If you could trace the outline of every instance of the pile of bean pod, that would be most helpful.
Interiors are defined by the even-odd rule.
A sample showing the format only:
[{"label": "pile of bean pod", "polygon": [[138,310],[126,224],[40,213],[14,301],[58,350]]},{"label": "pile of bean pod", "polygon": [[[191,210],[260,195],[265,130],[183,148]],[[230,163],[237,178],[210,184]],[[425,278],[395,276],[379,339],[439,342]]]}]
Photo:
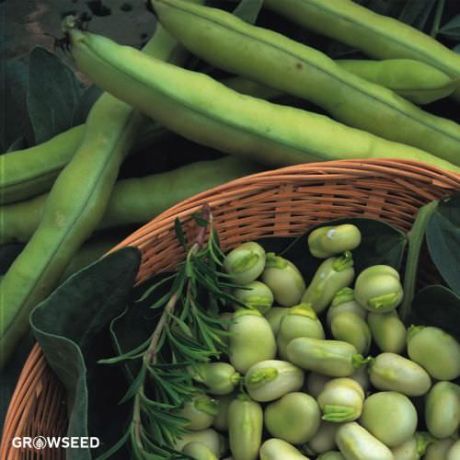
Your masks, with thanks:
[{"label": "pile of bean pod", "polygon": [[460,377],[460,345],[455,338],[436,327],[413,325],[406,329],[396,310],[404,295],[398,271],[387,265],[370,266],[356,275],[351,251],[361,243],[360,229],[350,224],[317,228],[310,233],[308,241],[310,255],[323,260],[307,286],[301,273],[293,263],[279,255],[268,253],[257,242],[246,242],[227,254],[224,265],[233,282],[240,287],[234,289],[235,304],[230,306],[232,311],[222,313],[222,320],[228,324],[229,355],[218,362],[202,364],[192,370],[198,391],[183,409],[182,414],[188,421],[188,432],[175,447],[197,460],[224,458],[236,460],[291,460],[316,458],[322,460],[452,460],[460,458],[458,431],[460,423],[460,387],[452,381]]}]

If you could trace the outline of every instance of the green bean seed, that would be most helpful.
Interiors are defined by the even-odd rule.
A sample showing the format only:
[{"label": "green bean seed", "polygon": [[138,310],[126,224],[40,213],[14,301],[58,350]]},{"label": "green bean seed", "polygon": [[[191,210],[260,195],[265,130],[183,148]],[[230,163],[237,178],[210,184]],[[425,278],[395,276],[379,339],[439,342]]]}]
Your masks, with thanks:
[{"label": "green bean seed", "polygon": [[426,450],[425,456],[422,458],[425,460],[447,460],[447,456],[450,449],[454,444],[456,442],[455,438],[449,438],[445,439],[435,440],[430,444],[429,444]]},{"label": "green bean seed", "polygon": [[182,451],[185,454],[196,460],[218,460],[218,458],[212,450],[203,443],[194,441],[196,442],[191,442],[185,445]]},{"label": "green bean seed", "polygon": [[261,275],[264,269],[266,258],[265,251],[262,246],[255,242],[246,242],[229,252],[226,256],[224,262],[224,267],[227,273],[231,275],[233,282],[243,285],[255,280]]},{"label": "green bean seed", "polygon": [[415,433],[418,420],[416,409],[408,397],[398,392],[389,391],[387,392],[379,392],[371,394],[364,402],[360,424],[378,439],[386,445],[390,447],[395,447],[409,440]]},{"label": "green bean seed", "polygon": [[452,336],[440,329],[435,327],[412,326],[408,331],[407,340],[407,351],[410,358],[425,368],[431,376],[439,380],[453,380],[460,376],[460,345],[456,339]]},{"label": "green bean seed", "polygon": [[332,320],[334,316],[343,312],[347,312],[352,313],[364,320],[366,319],[368,312],[356,302],[354,295],[354,290],[349,287],[344,287],[338,291],[332,300],[331,304],[327,311],[327,322],[330,328]]},{"label": "green bean seed", "polygon": [[278,334],[280,327],[282,319],[289,313],[290,309],[285,307],[273,307],[268,311],[266,312],[265,316],[269,323],[275,336]]},{"label": "green bean seed", "polygon": [[385,313],[376,313],[370,312],[367,318],[372,337],[382,352],[390,352],[398,354],[404,350],[406,345],[406,329],[403,322],[400,319],[396,311]]},{"label": "green bean seed", "polygon": [[274,335],[268,322],[259,311],[253,310],[241,309],[234,313],[234,318],[229,329],[230,337],[229,356],[231,364],[241,373],[247,372],[250,367],[258,362],[274,358],[276,354],[276,343]]},{"label": "green bean seed", "polygon": [[317,457],[317,460],[346,460],[344,456],[338,451],[330,451],[325,453],[324,453]]},{"label": "green bean seed", "polygon": [[334,449],[336,446],[336,434],[339,428],[343,424],[322,421],[317,432],[309,442],[306,447],[307,453],[316,454],[321,454]]},{"label": "green bean seed", "polygon": [[301,388],[304,382],[304,374],[301,369],[286,361],[274,360],[266,360],[258,363],[252,366],[246,374],[244,380],[246,388],[251,398],[257,401],[266,402],[277,399],[290,392],[297,391]]},{"label": "green bean seed", "polygon": [[425,421],[429,432],[436,438],[446,438],[451,436],[458,430],[460,423],[460,387],[450,382],[442,381],[435,384],[427,395],[425,405]]},{"label": "green bean seed", "polygon": [[327,258],[342,253],[346,251],[350,251],[358,247],[361,241],[361,234],[359,230],[355,225],[349,224],[341,224],[343,225],[320,227],[311,232],[308,237],[308,244],[310,252],[314,257],[323,258]]},{"label": "green bean seed", "polygon": [[228,410],[230,403],[234,400],[234,395],[230,394],[216,397],[215,399],[217,403],[217,412],[213,420],[212,425],[215,428],[220,431],[228,431]]},{"label": "green bean seed", "polygon": [[394,460],[420,460],[425,453],[426,449],[428,445],[431,441],[431,437],[425,433],[417,433],[405,442],[398,446],[391,448],[394,458]]},{"label": "green bean seed", "polygon": [[458,440],[448,449],[446,460],[459,460],[460,458],[460,440]]},{"label": "green bean seed", "polygon": [[282,318],[277,338],[278,351],[282,359],[287,359],[287,346],[292,339],[300,337],[311,337],[319,339],[324,339],[325,337],[324,329],[315,312],[309,304],[300,304],[291,308],[290,308],[288,313]]},{"label": "green bean seed", "polygon": [[287,347],[287,354],[290,361],[304,369],[327,375],[333,377],[345,377],[349,376],[359,367],[367,361],[359,354],[354,346],[346,342],[333,340],[323,340],[303,337],[292,340]]},{"label": "green bean seed", "polygon": [[185,403],[184,408],[180,411],[180,416],[189,420],[186,426],[187,429],[194,431],[207,429],[211,426],[217,413],[217,403],[215,400],[204,394],[198,394],[193,396],[191,400]]},{"label": "green bean seed", "polygon": [[224,453],[225,449],[225,442],[224,438],[220,435],[213,429],[207,429],[205,430],[188,432],[183,435],[177,439],[174,446],[176,450],[181,451],[187,445],[192,442],[195,442],[203,444],[218,458]]},{"label": "green bean seed", "polygon": [[280,439],[271,438],[264,442],[260,450],[260,460],[277,460],[281,459],[286,460],[309,460],[309,458],[305,456],[298,450],[293,446],[286,442]]},{"label": "green bean seed", "polygon": [[259,403],[252,401],[244,395],[240,395],[229,405],[229,442],[233,460],[256,460],[262,440],[263,418],[263,412]]},{"label": "green bean seed", "polygon": [[308,372],[306,379],[306,387],[307,393],[317,399],[319,395],[323,390],[326,383],[330,381],[332,377],[322,374],[315,372]]},{"label": "green bean seed", "polygon": [[313,397],[304,393],[297,392],[293,392],[283,396],[278,400],[269,404],[266,408],[264,414],[264,419],[265,425],[268,431],[272,436],[283,440],[293,444],[302,444],[310,441],[317,431],[320,425],[321,419],[321,413],[317,402]]},{"label": "green bean seed", "polygon": [[193,375],[194,380],[205,385],[210,393],[214,395],[223,395],[231,393],[239,383],[241,378],[240,374],[236,371],[234,367],[227,363],[221,362],[216,363],[205,363],[197,365],[194,370]]},{"label": "green bean seed", "polygon": [[331,331],[332,335],[335,339],[347,342],[355,346],[356,350],[361,354],[367,354],[371,344],[371,334],[368,326],[366,322],[358,316],[350,312],[343,312],[343,313],[335,315],[331,323]]},{"label": "green bean seed", "polygon": [[372,385],[379,390],[387,390],[399,392],[408,396],[420,396],[428,392],[431,386],[431,380],[429,374],[417,363],[399,355],[385,352],[380,354],[371,361],[369,367],[369,374]]},{"label": "green bean seed", "polygon": [[351,422],[341,425],[336,434],[336,441],[341,453],[344,455],[347,460],[394,460],[393,456],[389,448],[356,422]]},{"label": "green bean seed", "polygon": [[232,293],[234,297],[242,303],[243,303],[246,308],[258,310],[260,313],[264,314],[272,307],[274,299],[273,294],[269,287],[265,284],[259,281],[253,281],[247,284],[246,284],[240,288],[234,289]]},{"label": "green bean seed", "polygon": [[377,265],[364,269],[356,278],[355,287],[355,298],[361,306],[372,312],[385,313],[393,310],[401,303],[403,296],[403,290],[400,281],[399,273],[390,266],[382,265]]}]

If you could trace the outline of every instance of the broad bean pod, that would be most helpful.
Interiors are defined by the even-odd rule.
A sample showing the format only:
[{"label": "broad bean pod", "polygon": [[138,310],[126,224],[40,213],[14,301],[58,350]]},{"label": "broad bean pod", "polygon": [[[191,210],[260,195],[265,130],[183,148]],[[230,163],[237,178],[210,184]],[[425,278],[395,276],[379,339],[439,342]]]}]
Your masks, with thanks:
[{"label": "broad bean pod", "polygon": [[290,361],[301,368],[334,377],[346,377],[351,375],[358,368],[369,361],[359,354],[354,346],[346,342],[334,340],[324,340],[302,337],[291,340],[287,347],[287,354]]},{"label": "broad bean pod", "polygon": [[[226,157],[216,160],[202,161],[183,166],[173,170],[140,178],[125,179],[116,183],[102,218],[97,228],[103,229],[135,224],[143,224],[170,207],[182,200],[208,189],[239,177],[259,171],[261,167],[255,163],[232,157]],[[49,194],[45,194],[20,202],[0,207],[0,220],[2,224],[2,232],[0,232],[0,244],[6,244],[12,242],[25,242],[29,240],[39,225]]]},{"label": "broad bean pod", "polygon": [[265,441],[262,445],[260,451],[260,460],[276,460],[280,459],[287,460],[309,460],[309,458],[305,456],[297,449],[293,446],[287,442],[277,438],[273,438]]},{"label": "broad bean pod", "polygon": [[403,97],[419,105],[428,104],[451,95],[460,85],[460,76],[455,79],[450,77],[445,73],[438,69],[425,63],[411,59],[388,59],[380,61],[366,60],[362,59],[358,60],[350,60],[344,59],[334,61],[340,66],[350,72],[362,78],[392,90]]},{"label": "broad bean pod", "polygon": [[460,171],[455,165],[416,148],[386,140],[365,132],[345,126],[324,116],[242,95],[205,75],[180,68],[146,56],[134,49],[118,45],[107,38],[73,29],[69,32],[72,44],[72,54],[80,70],[100,86],[184,137],[225,152],[247,156],[265,163],[283,165],[316,160],[381,157],[417,160],[448,169]]},{"label": "broad bean pod", "polygon": [[244,381],[247,391],[251,398],[257,401],[264,402],[272,401],[279,398],[288,393],[299,390],[302,386],[304,382],[304,371],[290,362],[278,360],[266,360],[253,365],[248,371],[245,376]]},{"label": "broad bean pod", "polygon": [[300,304],[297,306],[290,308],[288,312],[281,320],[279,330],[276,337],[279,355],[280,355],[282,359],[287,359],[287,346],[292,339],[300,337],[312,337],[318,339],[325,339],[325,334],[321,322],[317,317],[315,311],[311,308],[309,304]]},{"label": "broad bean pod", "polygon": [[393,455],[389,448],[356,422],[350,422],[342,425],[338,430],[336,436],[336,441],[339,448],[347,460],[394,460]]},{"label": "broad bean pod", "polygon": [[278,400],[271,403],[265,408],[264,415],[264,420],[266,428],[273,437],[278,438],[295,445],[303,444],[311,440],[318,430],[321,420],[321,412],[317,402],[313,397],[307,394],[298,392],[293,392],[283,396]]},{"label": "broad bean pod", "polygon": [[308,237],[308,246],[311,254],[315,257],[322,258],[327,258],[342,253],[346,251],[350,251],[358,247],[361,241],[361,234],[358,228],[352,224],[342,224],[342,225],[319,227],[312,231]]},{"label": "broad bean pod", "polygon": [[406,328],[396,311],[385,313],[376,313],[370,312],[367,319],[372,336],[373,339],[382,352],[389,352],[399,354],[405,349],[406,343]]},{"label": "broad bean pod", "polygon": [[372,385],[376,388],[382,390],[396,391],[404,394],[408,396],[420,396],[428,392],[431,386],[431,380],[429,374],[417,363],[397,354],[385,352],[380,354],[371,360],[369,367],[369,374]]},{"label": "broad bean pod", "polygon": [[[370,56],[380,59],[390,59],[397,58],[412,59],[429,64],[456,79],[460,77],[460,56],[428,35],[398,20],[378,14],[354,2],[347,0],[335,0],[325,2],[321,0],[265,0],[264,5],[274,11],[305,27],[361,50]],[[455,96],[460,95],[459,89]]]},{"label": "broad bean pod", "polygon": [[342,289],[350,285],[353,280],[355,273],[353,266],[353,260],[350,252],[346,252],[342,256],[336,257],[331,257],[323,261],[316,271],[310,283],[302,296],[302,302],[311,304],[312,308],[318,313],[322,312],[331,302],[336,294]]},{"label": "broad bean pod", "polygon": [[[290,39],[276,32],[251,25],[228,12],[222,10],[194,4],[183,0],[152,0],[152,4],[158,15],[161,24],[189,50],[219,68],[260,82],[269,86],[312,102],[323,108],[336,119],[346,124],[369,132],[387,139],[417,147],[459,165],[460,127],[457,123],[428,113],[389,90],[352,74],[338,65],[324,53]],[[235,47],[240,51],[236,54]]]},{"label": "broad bean pod", "polygon": [[440,381],[434,385],[426,397],[425,404],[425,423],[430,434],[437,438],[447,438],[455,434],[459,427],[460,423],[460,387],[452,382]]},{"label": "broad bean pod", "polygon": [[400,393],[392,391],[374,393],[367,397],[364,403],[361,417],[359,423],[384,444],[389,447],[395,447],[401,445],[412,437],[415,433],[418,421],[417,411],[413,404],[408,397]]},{"label": "broad bean pod", "polygon": [[253,310],[241,309],[234,313],[232,322],[229,331],[230,335],[229,356],[230,361],[236,370],[244,374],[255,364],[259,362],[274,359],[276,354],[276,344],[275,337],[267,320],[259,311]]},{"label": "broad bean pod", "polygon": [[[4,365],[17,343],[27,330],[30,310],[53,290],[74,254],[96,227],[105,209],[118,173],[119,167],[135,137],[142,118],[132,107],[108,94],[104,94],[93,106],[88,117],[84,138],[72,160],[61,173],[50,194],[40,225],[32,238],[14,262],[0,282],[2,319],[0,326],[0,368]],[[144,51],[161,58],[168,59],[174,55],[177,49],[177,42],[159,26],[147,46]]]},{"label": "broad bean pod", "polygon": [[460,377],[460,344],[454,337],[437,327],[411,326],[408,331],[407,338],[407,351],[410,358],[419,364],[433,377],[439,380],[452,380]]},{"label": "broad bean pod", "polygon": [[360,417],[363,407],[363,403],[365,395],[362,387],[354,380],[350,378],[336,378],[327,382],[318,397],[318,402],[322,412],[322,420],[338,423],[354,421]]},{"label": "broad bean pod", "polygon": [[229,419],[229,442],[233,460],[256,460],[262,441],[263,419],[263,411],[259,403],[251,400],[246,395],[240,395],[230,404],[228,413]]}]

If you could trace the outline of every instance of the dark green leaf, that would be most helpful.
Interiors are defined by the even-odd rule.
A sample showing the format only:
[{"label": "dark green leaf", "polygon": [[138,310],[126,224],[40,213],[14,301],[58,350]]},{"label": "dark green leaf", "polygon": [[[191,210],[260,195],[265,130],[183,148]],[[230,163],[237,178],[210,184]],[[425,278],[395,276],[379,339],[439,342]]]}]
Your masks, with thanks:
[{"label": "dark green leaf", "polygon": [[439,33],[445,36],[456,40],[460,40],[460,14],[451,19],[447,24],[440,28]]},{"label": "dark green leaf", "polygon": [[399,20],[406,23],[411,25],[416,28],[421,30],[425,28],[426,25],[434,6],[437,2],[437,0],[418,0],[416,1],[410,1],[406,2],[404,8],[399,16]]},{"label": "dark green leaf", "polygon": [[460,341],[460,298],[447,288],[443,286],[438,285],[434,286],[429,286],[420,290],[416,295],[413,302],[410,318],[410,324],[429,325],[441,328],[456,337]]},{"label": "dark green leaf", "polygon": [[97,100],[102,94],[102,90],[98,87],[94,85],[92,85],[85,89],[82,94],[80,98],[73,114],[72,121],[72,125],[74,126],[85,123],[88,115],[92,107]]},{"label": "dark green leaf", "polygon": [[187,243],[185,234],[180,221],[177,217],[175,221],[174,225],[176,237],[184,249],[185,251],[187,248]]},{"label": "dark green leaf", "polygon": [[436,37],[439,32],[440,26],[440,25],[444,11],[445,5],[445,0],[438,0],[437,5],[434,16],[432,28],[430,34],[432,37]]},{"label": "dark green leaf", "polygon": [[[122,312],[126,306],[140,261],[140,254],[135,248],[125,248],[109,255],[72,276],[58,288],[31,313],[32,329],[44,352],[48,362],[66,388],[68,399],[69,421],[68,435],[73,436],[86,436],[90,433],[101,438],[101,451],[114,444],[121,435],[126,420],[129,415],[129,407],[117,405],[126,390],[126,382],[119,367],[98,364],[98,360],[110,353],[107,327],[111,319]],[[86,449],[70,449],[67,455],[67,459],[91,459],[91,453]]]},{"label": "dark green leaf", "polygon": [[22,250],[24,248],[24,244],[20,243],[9,243],[11,244],[1,245],[0,248],[0,275],[5,274],[11,265]]},{"label": "dark green leaf", "polygon": [[73,116],[82,92],[82,87],[76,78],[74,72],[55,55],[42,47],[35,47],[30,56],[29,77],[27,100],[28,111],[37,144],[45,141],[57,134],[68,129],[72,126]]},{"label": "dark green leaf", "polygon": [[8,147],[7,152],[12,152],[14,151],[23,149],[27,147],[27,142],[26,138],[22,135],[21,135]]},{"label": "dark green leaf", "polygon": [[263,5],[263,0],[241,0],[239,4],[232,13],[250,24],[254,24],[256,22]]},{"label": "dark green leaf", "polygon": [[453,50],[455,52],[459,54],[460,54],[460,44],[459,44],[455,46]]},{"label": "dark green leaf", "polygon": [[441,275],[452,290],[458,295],[460,295],[460,193],[451,198],[440,202],[436,212],[432,216],[427,227],[426,237],[429,250],[432,259]]}]

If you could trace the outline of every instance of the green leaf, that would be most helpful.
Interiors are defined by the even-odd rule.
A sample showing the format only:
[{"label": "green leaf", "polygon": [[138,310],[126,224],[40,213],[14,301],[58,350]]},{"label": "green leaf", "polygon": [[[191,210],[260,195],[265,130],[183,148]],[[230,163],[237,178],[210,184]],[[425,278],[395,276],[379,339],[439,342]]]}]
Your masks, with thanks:
[{"label": "green leaf", "polygon": [[439,30],[439,34],[441,34],[452,39],[460,40],[460,14],[459,14],[452,19],[442,27]]},{"label": "green leaf", "polygon": [[26,138],[22,135],[12,142],[10,146],[8,147],[7,152],[12,152],[14,151],[23,149],[27,147],[27,142]]},{"label": "green leaf", "polygon": [[450,288],[458,295],[460,295],[460,193],[448,199],[440,202],[436,211],[432,216],[428,224],[427,229],[426,236],[428,248],[432,259],[438,270]]},{"label": "green leaf", "polygon": [[453,51],[459,54],[460,54],[460,44],[456,45],[453,49]]},{"label": "green leaf", "polygon": [[73,115],[82,92],[82,87],[76,78],[74,72],[55,55],[42,47],[35,47],[30,56],[29,77],[27,100],[28,111],[35,137],[35,143],[42,143],[59,133],[68,129],[72,126]]},{"label": "green leaf", "polygon": [[[66,388],[68,403],[69,419],[68,436],[98,436],[101,440],[101,452],[113,445],[122,434],[126,420],[129,416],[129,406],[119,406],[118,402],[126,390],[126,382],[119,367],[98,364],[98,360],[110,353],[108,326],[111,319],[122,312],[128,301],[139,265],[140,259],[140,252],[133,248],[125,248],[109,255],[72,276],[35,308],[31,315],[31,324],[33,332],[41,346],[48,362]],[[66,458],[70,460],[84,460],[92,458],[89,449],[69,449]]]},{"label": "green leaf", "polygon": [[77,105],[76,106],[72,118],[72,125],[74,126],[85,123],[88,115],[92,107],[97,100],[102,94],[102,90],[98,87],[94,85],[91,85],[83,91]]},{"label": "green leaf", "polygon": [[460,298],[448,288],[440,285],[436,285],[423,288],[415,295],[410,316],[410,324],[430,325],[441,328],[456,337],[460,341]]},{"label": "green leaf", "polygon": [[404,8],[399,16],[399,20],[408,24],[409,24],[418,29],[423,30],[425,27],[432,11],[434,7],[438,0],[418,0],[416,1],[410,1],[406,2]]},{"label": "green leaf", "polygon": [[251,24],[253,24],[256,22],[263,5],[263,0],[241,0],[239,4],[233,12],[234,15]]}]

